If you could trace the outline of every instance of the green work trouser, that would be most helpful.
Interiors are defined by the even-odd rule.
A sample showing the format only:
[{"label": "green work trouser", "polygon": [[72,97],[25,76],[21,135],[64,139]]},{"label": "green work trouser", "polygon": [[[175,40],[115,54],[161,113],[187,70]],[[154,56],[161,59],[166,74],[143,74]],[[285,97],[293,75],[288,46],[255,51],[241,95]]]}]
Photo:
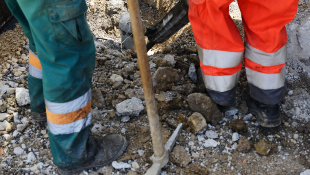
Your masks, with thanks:
[{"label": "green work trouser", "polygon": [[85,163],[86,157],[86,145],[90,130],[91,116],[91,81],[95,63],[95,48],[92,34],[90,30],[84,15],[87,10],[87,6],[84,0],[5,0],[9,8],[13,14],[18,20],[29,40],[30,52],[29,76],[28,77],[32,112],[42,113],[46,112],[48,121],[49,139],[54,162],[58,167],[65,168],[72,168]]}]

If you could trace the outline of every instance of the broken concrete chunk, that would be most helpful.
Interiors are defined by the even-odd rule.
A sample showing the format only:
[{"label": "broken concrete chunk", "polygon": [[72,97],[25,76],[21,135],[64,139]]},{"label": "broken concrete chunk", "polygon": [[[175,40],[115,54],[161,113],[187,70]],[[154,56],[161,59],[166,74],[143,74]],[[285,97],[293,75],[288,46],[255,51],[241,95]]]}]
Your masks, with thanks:
[{"label": "broken concrete chunk", "polygon": [[196,112],[194,113],[189,117],[188,122],[188,123],[192,130],[196,133],[206,128],[207,126],[205,118],[200,114],[200,113]]},{"label": "broken concrete chunk", "polygon": [[181,167],[186,167],[189,163],[191,160],[191,158],[187,151],[186,151],[184,147],[178,145],[177,144],[171,153],[170,156],[171,163],[172,162]]},{"label": "broken concrete chunk", "polygon": [[30,104],[29,90],[24,88],[16,88],[16,96],[15,94],[16,100],[19,106],[26,106],[24,105]]},{"label": "broken concrete chunk", "polygon": [[122,102],[116,105],[116,108],[118,115],[125,116],[138,116],[140,112],[144,109],[144,107],[141,100],[135,97],[131,98],[133,99],[129,99]]},{"label": "broken concrete chunk", "polygon": [[219,138],[217,137],[219,136],[218,133],[214,132],[216,131],[209,130],[208,131],[207,130],[205,134],[208,138],[213,139]]},{"label": "broken concrete chunk", "polygon": [[207,139],[203,145],[203,146],[208,148],[209,147],[216,147],[221,143],[219,142],[218,142],[212,139]]}]

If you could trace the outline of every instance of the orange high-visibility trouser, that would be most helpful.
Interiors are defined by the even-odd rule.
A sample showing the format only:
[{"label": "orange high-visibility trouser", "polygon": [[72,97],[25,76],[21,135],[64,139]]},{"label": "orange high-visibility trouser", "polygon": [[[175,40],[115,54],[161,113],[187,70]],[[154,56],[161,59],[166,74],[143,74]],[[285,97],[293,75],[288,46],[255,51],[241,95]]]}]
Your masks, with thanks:
[{"label": "orange high-visibility trouser", "polygon": [[237,28],[233,21],[229,15],[229,5],[234,0],[189,0],[189,18],[198,48],[198,52],[200,60],[200,66],[204,75],[204,80],[207,89],[210,95],[218,104],[227,105],[234,100],[238,80],[242,66],[242,62],[243,56],[245,65],[248,83],[247,88],[250,95],[256,100],[265,104],[277,104],[284,98],[286,86],[285,81],[285,73],[286,49],[287,35],[285,25],[294,19],[298,6],[298,0],[272,0],[268,1],[258,0],[238,0],[238,4],[242,15],[243,24],[246,36],[246,43],[244,44]]}]

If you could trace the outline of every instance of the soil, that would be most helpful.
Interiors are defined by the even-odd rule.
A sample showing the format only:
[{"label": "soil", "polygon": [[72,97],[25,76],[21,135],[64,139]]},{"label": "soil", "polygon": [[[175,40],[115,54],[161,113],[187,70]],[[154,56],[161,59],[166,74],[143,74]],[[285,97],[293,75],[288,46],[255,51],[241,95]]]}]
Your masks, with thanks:
[{"label": "soil", "polygon": [[[230,115],[222,115],[218,122],[208,123],[207,127],[196,133],[188,125],[184,126],[177,140],[174,157],[162,170],[162,175],[185,174],[209,174],[213,175],[234,174],[247,174],[298,175],[310,167],[310,158],[309,153],[310,147],[309,94],[309,81],[304,81],[302,75],[310,73],[301,71],[291,62],[286,68],[293,71],[287,71],[287,78],[293,76],[302,77],[296,79],[292,78],[288,82],[288,90],[281,107],[282,123],[279,127],[270,129],[261,127],[254,116],[248,112],[243,96],[246,83],[245,69],[241,73],[237,93],[238,110]],[[124,135],[129,143],[123,155],[115,161],[134,165],[139,164],[138,168],[116,169],[111,165],[85,171],[81,174],[99,175],[104,174],[143,174],[152,164],[150,158],[153,154],[153,150],[145,105],[145,101],[143,101],[144,108],[139,115],[130,117],[129,121],[123,120],[125,116],[118,116],[116,105],[125,100],[134,97],[144,100],[140,74],[136,58],[132,58],[132,51],[124,49],[121,42],[118,21],[119,17],[127,11],[127,2],[121,1],[112,9],[107,5],[113,1],[99,0],[87,0],[89,8],[87,16],[91,30],[97,39],[95,43],[97,52],[95,71],[93,77],[93,92],[99,95],[93,95],[94,106],[92,106],[92,125],[91,137],[99,138],[107,134],[116,133]],[[169,81],[169,87],[155,90],[162,129],[164,143],[168,140],[178,123],[187,123],[188,118],[196,111],[191,110],[188,97],[192,93],[205,93],[205,89],[198,81],[193,82],[188,75],[189,64],[195,63],[197,70],[197,51],[190,24],[189,24],[164,43],[158,44],[148,52],[150,62],[152,75],[163,67],[179,75],[179,81]],[[28,122],[25,129],[16,135],[17,125],[12,114],[17,111],[21,119],[30,120],[30,106],[17,106],[15,95],[6,93],[1,97],[2,103],[0,109],[2,113],[6,113],[10,115],[6,120],[10,124],[10,128],[0,133],[0,174],[56,174],[56,168],[52,161],[52,156],[50,150],[46,124]],[[0,34],[0,65],[1,83],[13,87],[27,87],[27,71],[20,78],[13,75],[14,70],[24,66],[28,70],[27,50],[23,48],[28,42],[22,31],[18,23],[14,29]],[[141,11],[145,26],[150,26],[156,23],[176,2],[168,0],[164,7],[158,10],[141,1],[140,0]],[[232,2],[230,10],[230,14],[244,37],[240,12],[237,7],[237,2]],[[205,147],[204,142],[209,138],[204,134],[208,130],[215,131],[219,136],[213,139],[219,144],[214,147]],[[267,155],[263,156],[257,153],[253,146],[262,140],[271,147]],[[164,55],[171,54],[176,62],[174,67],[170,64],[162,64]],[[241,145],[236,149],[239,142],[232,139],[235,133],[242,137]],[[116,74],[122,77],[122,81],[111,81],[112,74]],[[14,150],[20,146],[24,151],[21,156],[15,155]],[[34,153],[35,159],[27,162],[30,153]],[[304,4],[300,4],[299,9],[304,8]],[[186,161],[181,158],[186,156]],[[240,146],[246,147],[242,150]],[[308,80],[306,75],[304,79]],[[293,93],[289,93],[291,89]]]}]

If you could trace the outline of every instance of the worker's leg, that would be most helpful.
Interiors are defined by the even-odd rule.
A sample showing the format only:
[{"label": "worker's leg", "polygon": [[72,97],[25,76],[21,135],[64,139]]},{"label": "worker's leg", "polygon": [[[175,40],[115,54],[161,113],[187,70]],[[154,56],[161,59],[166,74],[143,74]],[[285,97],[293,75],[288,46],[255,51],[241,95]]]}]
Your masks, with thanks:
[{"label": "worker's leg", "polygon": [[242,39],[236,26],[229,15],[229,4],[234,0],[189,0],[189,18],[193,31],[196,42],[198,46],[198,52],[200,60],[200,66],[204,74],[204,81],[207,89],[210,95],[216,103],[224,106],[228,106],[234,102],[236,89],[239,76],[242,65],[241,61],[243,56],[244,47]]},{"label": "worker's leg", "polygon": [[[65,0],[17,0],[35,34],[34,38],[38,55],[42,66],[42,71],[43,87],[48,121],[48,125],[50,144],[54,163],[61,169],[61,173],[73,173],[76,169],[88,167],[94,162],[99,166],[117,158],[120,153],[125,149],[126,141],[123,137],[116,137],[108,142],[100,142],[99,145],[105,144],[105,146],[99,146],[98,151],[94,159],[94,155],[98,150],[93,148],[95,143],[90,141],[89,137],[91,118],[91,92],[92,76],[95,64],[95,48],[92,34],[89,28],[84,15],[87,9],[85,0],[73,0],[69,1]],[[102,154],[99,154],[101,149]],[[103,150],[109,148],[109,150]],[[104,161],[98,161],[99,159]]]},{"label": "worker's leg", "polygon": [[31,102],[32,118],[38,121],[41,121],[46,120],[46,116],[42,116],[41,114],[45,112],[45,106],[43,93],[42,76],[42,68],[40,62],[35,53],[36,52],[36,48],[34,42],[33,35],[31,31],[31,27],[29,25],[28,21],[22,11],[19,5],[16,0],[6,0],[6,2],[10,10],[15,17],[19,22],[25,34],[29,40],[29,46],[30,50],[29,55],[29,66],[28,85]]},{"label": "worker's leg", "polygon": [[286,71],[285,66],[287,51],[286,47],[287,37],[285,25],[294,19],[295,15],[297,12],[298,0],[288,0],[284,1],[278,0],[269,1],[251,0],[238,0],[239,5],[243,18],[243,22],[246,35],[245,64],[248,82],[247,89],[250,97],[247,102],[250,112],[255,114],[259,123],[265,127],[274,127],[281,124],[279,105],[280,101],[284,98],[286,89],[285,78]]}]

